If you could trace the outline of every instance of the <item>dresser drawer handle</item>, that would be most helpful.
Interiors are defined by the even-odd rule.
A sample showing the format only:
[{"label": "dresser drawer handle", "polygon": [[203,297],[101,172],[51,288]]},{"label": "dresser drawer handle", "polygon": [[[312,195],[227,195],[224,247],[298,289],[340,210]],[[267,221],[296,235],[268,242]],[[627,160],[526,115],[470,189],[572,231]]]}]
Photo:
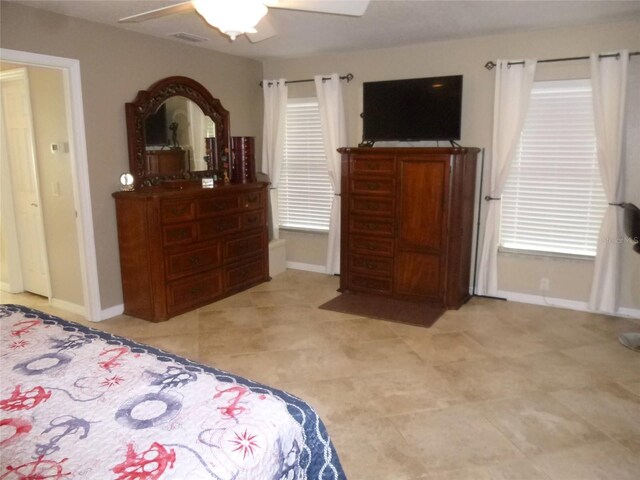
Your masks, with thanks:
[{"label": "dresser drawer handle", "polygon": [[258,200],[258,195],[252,195],[248,197],[248,202],[251,203],[256,203]]},{"label": "dresser drawer handle", "polygon": [[378,229],[378,225],[373,223],[368,223],[366,226],[368,230],[373,231]]},{"label": "dresser drawer handle", "polygon": [[380,184],[376,182],[371,182],[367,183],[367,188],[370,190],[376,190],[380,188]]},{"label": "dresser drawer handle", "polygon": [[370,270],[374,270],[377,269],[377,264],[374,262],[369,261],[365,262],[365,267]]},{"label": "dresser drawer handle", "polygon": [[247,224],[255,224],[258,222],[259,218],[259,216],[257,215],[254,215],[246,217],[246,220]]},{"label": "dresser drawer handle", "polygon": [[369,202],[366,204],[366,208],[371,211],[373,211],[378,210],[379,206],[379,203],[375,202]]},{"label": "dresser drawer handle", "polygon": [[377,170],[378,166],[377,162],[369,161],[366,164],[368,169],[373,170]]},{"label": "dresser drawer handle", "polygon": [[201,263],[201,259],[199,255],[194,255],[190,257],[189,256],[188,262],[190,266],[196,266],[200,264]]}]

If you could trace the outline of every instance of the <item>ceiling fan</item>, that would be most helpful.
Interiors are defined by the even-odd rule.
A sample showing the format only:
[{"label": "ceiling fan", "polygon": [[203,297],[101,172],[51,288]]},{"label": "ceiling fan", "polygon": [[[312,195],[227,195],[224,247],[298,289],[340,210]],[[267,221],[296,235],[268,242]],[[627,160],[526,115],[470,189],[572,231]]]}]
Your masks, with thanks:
[{"label": "ceiling fan", "polygon": [[[239,35],[246,34],[250,41],[254,43],[261,41],[276,35],[276,31],[264,17],[270,8],[274,8],[291,10],[352,16],[362,16],[368,7],[369,0],[221,0],[192,0],[152,10],[120,19],[118,23],[138,23],[169,15],[192,11],[196,11],[208,23],[227,35],[233,40]],[[254,28],[260,22],[259,32]]]}]

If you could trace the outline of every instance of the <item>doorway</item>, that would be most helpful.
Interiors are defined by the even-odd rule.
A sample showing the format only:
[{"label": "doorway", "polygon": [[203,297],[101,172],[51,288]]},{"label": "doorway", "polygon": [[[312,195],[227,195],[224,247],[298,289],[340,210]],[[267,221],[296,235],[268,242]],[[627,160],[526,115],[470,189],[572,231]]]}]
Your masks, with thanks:
[{"label": "doorway", "polygon": [[39,181],[28,72],[26,67],[17,68],[3,63],[0,69],[0,138],[2,145],[2,238],[5,243],[2,253],[2,258],[7,270],[6,285],[10,293],[29,292],[51,299],[51,287]]},{"label": "doorway", "polygon": [[[27,70],[41,70],[45,73],[58,75],[63,99],[58,107],[64,110],[64,117],[59,114],[57,118],[66,118],[66,122],[61,121],[56,123],[64,123],[65,130],[52,136],[42,145],[38,142],[41,151],[46,150],[50,155],[46,162],[46,168],[53,169],[67,168],[68,182],[63,181],[53,175],[43,176],[41,171],[41,192],[59,200],[66,195],[68,203],[66,214],[73,227],[61,228],[58,234],[58,243],[65,233],[64,243],[73,244],[73,256],[77,259],[76,278],[80,277],[81,293],[77,302],[56,299],[56,290],[64,290],[68,282],[64,280],[56,279],[56,272],[63,274],[69,269],[68,254],[58,255],[56,250],[49,248],[49,262],[51,266],[51,288],[49,292],[54,306],[82,315],[89,320],[96,321],[103,319],[100,304],[90,195],[89,190],[87,156],[85,138],[80,69],[78,60],[4,49],[0,49],[0,57],[2,61],[17,65]],[[54,218],[52,228],[59,226]],[[1,222],[5,231],[5,216]],[[3,204],[6,195],[3,187]],[[23,240],[16,240],[22,247]],[[65,155],[69,161],[64,165]],[[54,211],[55,207],[43,210]],[[9,255],[7,259],[12,259],[14,255]],[[48,225],[45,220],[45,231]],[[6,247],[10,247],[8,240]]]}]

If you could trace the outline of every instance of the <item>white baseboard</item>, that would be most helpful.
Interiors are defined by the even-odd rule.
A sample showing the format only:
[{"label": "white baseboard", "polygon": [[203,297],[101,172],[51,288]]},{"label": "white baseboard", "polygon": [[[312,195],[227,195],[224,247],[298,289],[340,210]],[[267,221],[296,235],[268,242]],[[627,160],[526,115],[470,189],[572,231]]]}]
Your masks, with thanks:
[{"label": "white baseboard", "polygon": [[286,264],[287,268],[292,269],[307,271],[318,273],[326,273],[326,267],[323,265],[319,265],[311,264],[296,262],[289,262],[289,260]]},{"label": "white baseboard", "polygon": [[62,300],[54,298],[51,298],[50,304],[54,307],[63,310],[76,314],[80,315],[86,318],[87,312],[85,306]]},{"label": "white baseboard", "polygon": [[[509,301],[562,308],[580,311],[590,312],[587,302],[541,296],[541,295],[526,294],[517,292],[504,291],[500,290],[496,296],[505,298]],[[640,309],[636,309],[620,307],[615,315],[621,317],[640,318]]]},{"label": "white baseboard", "polygon": [[123,314],[124,310],[124,304],[119,304],[113,306],[106,309],[101,310],[100,315],[100,319],[97,321],[102,321],[119,315]]}]

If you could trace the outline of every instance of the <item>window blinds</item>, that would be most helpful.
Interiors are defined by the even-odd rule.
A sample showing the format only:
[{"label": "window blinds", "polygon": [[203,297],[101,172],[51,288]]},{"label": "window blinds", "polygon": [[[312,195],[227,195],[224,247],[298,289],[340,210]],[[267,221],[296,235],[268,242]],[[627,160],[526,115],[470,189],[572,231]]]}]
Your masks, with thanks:
[{"label": "window blinds", "polygon": [[315,99],[290,99],[287,104],[284,149],[284,154],[278,190],[279,214],[280,227],[315,230],[329,231],[330,210],[333,193],[328,174],[321,127],[318,103]]},{"label": "window blinds", "polygon": [[506,248],[532,251],[595,256],[599,230],[607,203],[601,182],[596,154],[596,145],[590,80],[570,80],[564,81],[536,82],[532,90],[529,110],[502,198],[501,235],[501,245]]}]

